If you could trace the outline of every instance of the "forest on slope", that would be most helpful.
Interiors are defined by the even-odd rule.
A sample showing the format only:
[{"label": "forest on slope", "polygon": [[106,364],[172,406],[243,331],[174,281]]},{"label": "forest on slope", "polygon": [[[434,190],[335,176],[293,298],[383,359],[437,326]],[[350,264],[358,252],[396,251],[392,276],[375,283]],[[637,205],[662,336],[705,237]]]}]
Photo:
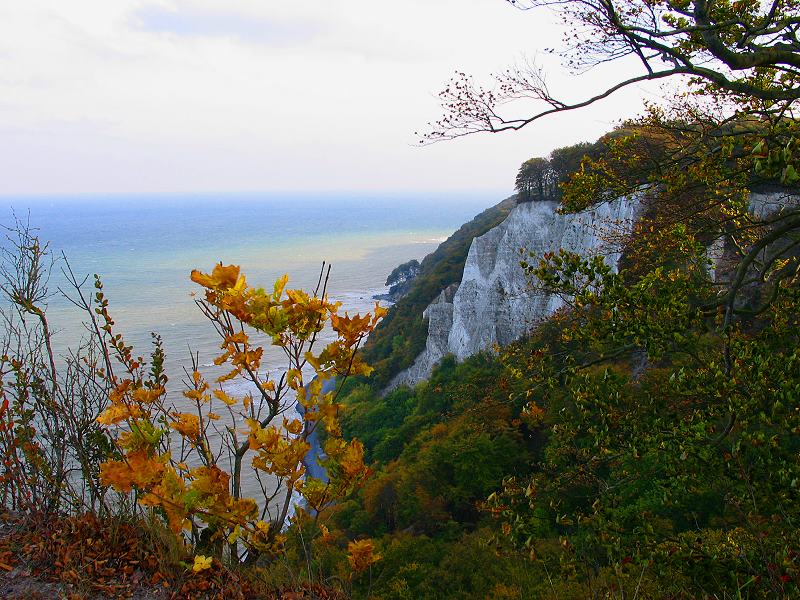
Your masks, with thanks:
[{"label": "forest on slope", "polygon": [[[726,324],[719,289],[736,277],[735,261],[710,264],[709,214],[692,215],[696,222],[687,227],[683,214],[696,208],[694,195],[662,205],[653,196],[616,274],[601,261],[556,252],[541,263],[523,265],[537,287],[559,292],[574,299],[545,325],[498,353],[476,355],[459,365],[447,358],[425,383],[385,394],[366,382],[349,391],[343,423],[345,436],[361,439],[376,474],[354,498],[336,508],[332,519],[349,535],[377,538],[384,553],[379,577],[373,583],[377,597],[633,597],[793,597],[798,589],[795,523],[798,423],[797,295],[794,280],[783,281],[798,266],[793,238],[764,229],[767,259],[780,263],[776,281],[755,271],[734,305],[736,326]],[[652,151],[649,128],[639,127],[618,155],[618,135],[606,137],[607,150],[598,161],[629,160],[631,148],[641,143]],[[773,193],[784,209],[771,217],[779,222],[794,210],[789,187]],[[761,178],[747,176],[747,189],[769,187]],[[630,192],[645,180],[630,178]],[[485,569],[487,553],[492,555],[492,570]]]},{"label": "forest on slope", "polygon": [[[588,2],[563,10],[569,19],[583,19],[590,31],[604,22],[603,37],[578,41],[575,46],[597,60],[636,50],[646,66],[644,78],[691,73],[693,93],[645,112],[602,139],[558,188],[563,211],[577,211],[621,196],[639,194],[645,206],[617,273],[600,260],[558,251],[522,264],[535,288],[570,299],[549,323],[494,356],[477,356],[457,365],[447,359],[426,383],[380,396],[365,385],[349,394],[344,422],[346,436],[359,436],[378,471],[353,502],[340,506],[333,518],[352,535],[379,535],[386,560],[377,588],[381,597],[570,597],[750,598],[795,597],[799,594],[798,513],[800,386],[798,366],[798,291],[797,124],[792,111],[797,96],[795,8],[775,3],[773,13],[739,3],[612,3]],[[553,99],[538,79],[514,72],[500,98],[464,79],[443,93],[447,114],[429,140],[516,128],[538,119],[503,121],[503,103],[535,95],[561,110],[574,108]],[[522,165],[517,185],[524,199],[543,199],[558,178],[547,174],[548,161],[539,157]],[[771,208],[765,209],[755,192],[770,192]],[[718,71],[695,66],[699,56],[717,65]],[[451,575],[456,563],[464,577]]]}]

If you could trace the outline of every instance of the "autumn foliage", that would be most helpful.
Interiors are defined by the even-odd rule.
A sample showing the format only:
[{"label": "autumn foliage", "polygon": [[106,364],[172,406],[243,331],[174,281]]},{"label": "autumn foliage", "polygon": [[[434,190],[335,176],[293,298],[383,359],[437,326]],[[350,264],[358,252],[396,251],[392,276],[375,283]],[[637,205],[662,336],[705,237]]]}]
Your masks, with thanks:
[{"label": "autumn foliage", "polygon": [[[249,286],[237,266],[216,265],[209,275],[193,270],[191,279],[206,290],[198,305],[220,334],[222,353],[213,361],[229,370],[209,382],[197,368],[191,374],[190,387],[182,392],[186,401],[180,410],[167,403],[164,375],[156,369],[144,375],[139,364],[128,363],[128,376],[115,382],[108,407],[96,420],[115,430],[114,441],[120,455],[101,464],[100,482],[124,494],[135,490],[140,505],[159,509],[175,534],[205,528],[211,543],[226,543],[236,559],[240,544],[247,555],[281,553],[282,530],[296,495],[307,509],[317,513],[360,486],[368,474],[360,441],[341,439],[336,387],[327,392],[324,383],[371,371],[355,352],[386,311],[377,306],[373,315],[338,315],[340,305],[324,296],[286,288],[287,277],[280,278],[269,292]],[[265,335],[287,358],[287,369],[278,375],[262,374],[263,347],[252,341],[256,334]],[[324,430],[327,479],[308,476],[305,462],[311,448],[309,437]],[[278,485],[260,498],[242,498],[243,469],[272,477]],[[237,378],[248,380],[252,391],[238,397],[223,385]],[[335,338],[317,352],[315,346],[328,325]],[[262,509],[273,518],[260,518]],[[302,408],[295,413],[295,402]]]},{"label": "autumn foliage", "polygon": [[[154,333],[150,360],[138,356],[117,330],[99,277],[90,297],[74,277],[74,302],[87,313],[90,344],[70,356],[62,370],[52,350],[46,314],[37,303],[47,295],[39,266],[46,250],[24,229],[17,249],[26,268],[7,278],[6,292],[23,321],[31,313],[37,327],[24,344],[0,358],[0,446],[4,457],[0,480],[2,506],[12,511],[2,521],[20,528],[31,527],[27,515],[37,523],[76,528],[71,544],[94,545],[119,515],[171,530],[177,553],[167,570],[185,580],[171,580],[181,598],[241,594],[243,583],[227,574],[230,564],[270,564],[283,554],[289,521],[310,526],[312,539],[327,530],[320,520],[324,512],[362,486],[369,474],[361,441],[341,437],[339,393],[347,378],[372,371],[356,352],[387,310],[376,305],[372,314],[350,316],[326,296],[328,272],[323,272],[313,293],[288,288],[285,275],[269,291],[249,286],[238,267],[218,264],[208,274],[193,270],[190,278],[204,289],[196,304],[221,337],[213,377],[202,373],[196,356],[179,397],[169,395],[162,340]],[[93,562],[41,573],[74,588],[70,573],[97,570],[93,590],[110,593],[131,588],[113,577],[102,551]],[[0,554],[0,570],[13,571],[17,565],[33,563],[57,547],[45,539],[39,546],[16,547]],[[363,549],[368,539],[354,545],[353,574],[379,558]],[[104,543],[101,550],[124,562],[127,550],[118,544]],[[130,536],[130,552],[144,552],[139,536]],[[149,565],[149,578],[164,565]],[[276,355],[284,359],[283,368],[276,368]],[[321,593],[336,594],[323,585]],[[287,590],[300,589],[291,581]]]}]

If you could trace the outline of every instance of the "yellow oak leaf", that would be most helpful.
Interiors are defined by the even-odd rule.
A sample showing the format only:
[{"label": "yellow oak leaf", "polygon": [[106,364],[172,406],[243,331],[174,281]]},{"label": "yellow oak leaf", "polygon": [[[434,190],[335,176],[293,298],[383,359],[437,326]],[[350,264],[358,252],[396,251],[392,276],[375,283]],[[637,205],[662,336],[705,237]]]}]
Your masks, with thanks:
[{"label": "yellow oak leaf", "polygon": [[153,456],[147,450],[141,449],[127,454],[124,460],[108,460],[101,464],[100,479],[102,485],[113,487],[116,491],[130,492],[134,486],[141,490],[147,490],[160,481],[164,472],[166,460],[165,456]]},{"label": "yellow oak leaf", "polygon": [[164,387],[159,387],[152,389],[138,388],[133,391],[133,399],[136,403],[143,404],[151,404],[158,400],[166,391]]},{"label": "yellow oak leaf", "polygon": [[275,282],[273,290],[273,301],[279,301],[282,295],[286,285],[288,281],[288,274],[285,274]]},{"label": "yellow oak leaf", "polygon": [[170,528],[175,534],[179,534],[184,527],[187,519],[188,508],[185,498],[186,488],[184,480],[173,470],[169,469],[164,472],[159,484],[152,488],[151,492],[143,496],[139,501],[143,506],[159,506],[164,510]]},{"label": "yellow oak leaf", "polygon": [[195,556],[194,563],[192,569],[193,572],[198,573],[204,570],[211,568],[213,560],[213,557],[208,557],[201,555]]},{"label": "yellow oak leaf", "polygon": [[244,284],[244,277],[240,275],[240,267],[235,265],[223,266],[221,262],[214,267],[210,275],[205,274],[197,270],[191,271],[191,280],[204,287],[216,290],[225,290],[234,288],[241,282],[242,287]]},{"label": "yellow oak leaf", "polygon": [[295,435],[300,434],[303,430],[303,422],[297,419],[289,420],[285,418],[283,420],[283,428],[288,432]]},{"label": "yellow oak leaf", "polygon": [[225,337],[224,342],[222,346],[223,350],[228,344],[235,344],[237,343],[242,344],[246,344],[249,340],[248,335],[244,331],[240,331],[236,333]]},{"label": "yellow oak leaf", "polygon": [[231,406],[237,403],[237,399],[233,397],[228,395],[225,391],[220,389],[221,390],[214,390],[213,393],[215,397],[224,403],[228,406]]},{"label": "yellow oak leaf", "polygon": [[143,417],[145,413],[138,405],[131,405],[123,403],[116,403],[111,405],[97,417],[96,421],[101,424],[106,425],[113,425],[125,420],[136,419]]},{"label": "yellow oak leaf", "polygon": [[198,416],[190,413],[172,413],[172,415],[176,420],[169,423],[169,426],[191,441],[196,443],[199,439],[201,434],[200,429],[200,420]]},{"label": "yellow oak leaf", "polygon": [[356,479],[366,474],[367,468],[364,462],[364,448],[362,443],[358,439],[353,439],[346,447],[339,459],[339,463],[343,473],[350,479]]},{"label": "yellow oak leaf", "polygon": [[348,543],[348,561],[352,569],[357,573],[362,572],[381,559],[381,555],[374,553],[374,542],[370,539],[366,539]]},{"label": "yellow oak leaf", "polygon": [[214,465],[195,468],[190,473],[192,479],[191,486],[192,490],[199,492],[205,497],[223,503],[227,502],[229,495],[229,485],[230,475]]}]

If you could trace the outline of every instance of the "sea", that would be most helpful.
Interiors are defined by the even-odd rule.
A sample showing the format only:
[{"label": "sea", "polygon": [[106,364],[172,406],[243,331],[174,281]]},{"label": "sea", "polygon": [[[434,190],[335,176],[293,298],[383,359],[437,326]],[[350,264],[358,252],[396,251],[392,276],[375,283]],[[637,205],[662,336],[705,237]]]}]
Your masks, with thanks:
[{"label": "sea", "polygon": [[[222,372],[212,361],[220,352],[220,338],[194,302],[203,291],[189,279],[192,269],[210,273],[216,263],[239,265],[249,284],[270,289],[277,278],[288,273],[289,288],[314,289],[323,264],[331,266],[328,297],[342,302],[341,311],[362,314],[375,308],[373,296],[386,292],[385,281],[392,269],[405,261],[422,258],[466,222],[501,198],[485,194],[219,194],[0,198],[0,222],[11,237],[18,223],[30,228],[47,247],[53,262],[45,305],[57,354],[64,354],[87,334],[86,317],[63,295],[75,296],[64,275],[66,265],[83,282],[86,295],[94,294],[93,274],[100,275],[116,329],[136,353],[146,358],[152,350],[152,331],[162,336],[167,359],[168,397],[180,410],[184,385],[195,359],[203,375],[212,380]],[[283,353],[274,349],[265,353],[261,375],[280,373],[286,367]],[[246,393],[247,383],[234,381],[226,389],[232,393]],[[4,240],[1,247],[9,249],[9,240]]]}]

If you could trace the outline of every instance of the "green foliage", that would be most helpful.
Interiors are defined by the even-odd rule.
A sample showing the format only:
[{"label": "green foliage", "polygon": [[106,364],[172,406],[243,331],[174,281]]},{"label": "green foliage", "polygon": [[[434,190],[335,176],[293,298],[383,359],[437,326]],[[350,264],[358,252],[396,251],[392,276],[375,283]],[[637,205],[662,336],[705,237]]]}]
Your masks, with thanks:
[{"label": "green foliage", "polygon": [[546,580],[542,573],[530,569],[518,561],[517,557],[494,554],[489,534],[485,529],[460,537],[457,541],[404,534],[400,534],[386,541],[383,551],[383,559],[380,572],[376,573],[373,588],[374,597],[388,600],[410,600],[420,598],[458,598],[462,599],[483,598],[531,598],[538,591],[545,592]]},{"label": "green foliage", "polygon": [[[374,527],[389,531],[411,527],[418,531],[436,532],[449,522],[474,523],[479,519],[478,504],[497,488],[505,474],[514,471],[522,458],[527,455],[530,443],[518,428],[510,425],[516,409],[507,402],[510,389],[507,376],[494,357],[478,355],[458,365],[451,357],[445,359],[429,380],[413,389],[400,388],[383,397],[375,397],[365,385],[355,390],[345,400],[347,408],[342,420],[345,437],[357,436],[364,441],[366,457],[383,465],[375,474],[362,495],[363,505]],[[345,528],[355,527],[343,517],[339,520]]]},{"label": "green foliage", "polygon": [[602,140],[593,144],[583,142],[570,146],[554,149],[547,158],[535,157],[527,160],[520,166],[515,181],[515,188],[518,193],[518,202],[539,201],[558,201],[561,197],[561,185],[569,180],[571,174],[579,170],[584,157],[597,158],[604,150]]},{"label": "green foliage", "polygon": [[392,286],[402,283],[409,279],[413,279],[419,273],[420,265],[419,260],[413,259],[396,267],[389,275],[386,280],[386,286]]},{"label": "green foliage", "polygon": [[515,182],[515,187],[518,193],[518,197],[520,201],[541,201],[553,199],[554,194],[555,180],[554,173],[549,159],[540,157],[535,157],[525,161],[520,167]]},{"label": "green foliage", "polygon": [[[384,544],[405,528],[453,548],[444,532],[455,523],[468,528],[482,519],[459,500],[488,490],[487,510],[499,519],[498,542],[511,542],[533,558],[528,572],[546,572],[553,580],[534,594],[556,597],[794,597],[800,593],[799,487],[798,436],[800,432],[798,348],[800,211],[789,201],[771,217],[749,208],[751,191],[791,192],[796,185],[798,127],[780,102],[738,94],[732,99],[701,86],[708,102],[689,96],[625,124],[588,149],[581,147],[528,165],[550,169],[556,157],[572,167],[562,181],[563,211],[577,211],[623,195],[639,195],[644,209],[617,272],[600,257],[589,258],[562,251],[523,264],[534,286],[562,296],[568,304],[529,339],[506,348],[495,367],[505,374],[484,377],[484,389],[503,383],[506,397],[487,408],[481,390],[459,389],[432,381],[387,397],[394,408],[376,407],[370,423],[377,427],[370,451],[382,464],[352,517],[364,533],[385,531]],[[520,192],[541,198],[550,176],[522,181]],[[480,421],[470,420],[467,397],[482,408]],[[709,260],[707,249],[713,244],[723,259]],[[445,362],[437,377],[461,369]],[[730,6],[732,13],[748,14],[757,8]],[[693,53],[703,44],[694,39],[683,51]],[[508,463],[497,455],[516,452],[518,460]],[[402,590],[416,590],[419,583],[409,578]],[[446,411],[447,419],[435,422],[435,411]],[[748,86],[760,75],[745,73]],[[764,89],[780,85],[770,78]],[[469,478],[458,470],[468,465]]]},{"label": "green foliage", "polygon": [[[586,258],[564,251],[547,255],[537,264],[522,263],[537,286],[570,299],[568,305],[554,320],[559,335],[539,338],[547,345],[532,352],[530,361],[512,372],[529,385],[524,419],[548,434],[546,445],[530,477],[507,477],[503,492],[490,497],[490,507],[504,522],[504,532],[541,559],[563,578],[587,581],[580,569],[619,570],[631,565],[659,583],[660,595],[687,593],[696,596],[788,597],[797,594],[800,503],[797,434],[800,430],[797,316],[800,312],[795,208],[787,206],[771,225],[748,211],[745,203],[754,170],[749,133],[740,133],[728,151],[707,154],[707,142],[695,128],[681,134],[651,114],[646,145],[633,138],[617,138],[601,164],[606,182],[628,178],[631,187],[660,179],[649,191],[649,208],[628,248],[627,268],[617,273],[600,258]],[[565,198],[596,199],[598,162],[572,177]],[[730,257],[713,278],[701,239],[722,239]],[[665,145],[650,166],[638,152],[656,140]],[[555,533],[561,541],[559,553],[542,553]],[[637,175],[625,168],[631,156],[639,156]],[[783,170],[775,167],[772,176],[779,179]],[[509,349],[509,361],[521,351]]]},{"label": "green foliage", "polygon": [[[580,146],[523,163],[516,184],[522,200],[554,198],[559,181],[563,211],[578,211],[621,196],[639,195],[644,209],[617,273],[601,258],[588,258],[562,251],[523,265],[535,286],[567,299],[566,306],[529,339],[505,349],[477,390],[470,387],[467,366],[445,362],[429,383],[391,394],[367,408],[368,391],[350,404],[348,433],[366,437],[377,474],[356,501],[338,514],[342,527],[380,533],[391,586],[378,585],[384,597],[513,597],[517,590],[449,578],[432,565],[457,560],[483,522],[474,497],[489,492],[485,509],[500,521],[493,540],[538,581],[523,590],[530,597],[788,598],[800,595],[800,514],[799,411],[800,211],[790,200],[775,214],[749,209],[751,191],[795,189],[800,179],[797,152],[800,130],[793,116],[798,60],[796,3],[718,2],[608,2],[556,3],[534,0],[521,6],[553,5],[576,31],[571,57],[578,68],[635,55],[646,71],[574,106],[552,97],[539,72],[507,71],[496,90],[478,88],[464,75],[441,95],[448,114],[427,138],[435,141],[482,131],[516,130],[547,114],[579,107],[641,80],[690,73],[690,93],[625,124],[590,147]],[[504,118],[500,109],[507,101],[542,99],[546,108],[528,118]],[[519,582],[502,569],[488,573],[487,577]],[[408,351],[404,336],[383,344]],[[709,261],[705,253],[712,244],[723,259]],[[504,545],[509,542],[529,556],[530,563]],[[472,551],[485,559],[490,549],[485,546]]]}]

